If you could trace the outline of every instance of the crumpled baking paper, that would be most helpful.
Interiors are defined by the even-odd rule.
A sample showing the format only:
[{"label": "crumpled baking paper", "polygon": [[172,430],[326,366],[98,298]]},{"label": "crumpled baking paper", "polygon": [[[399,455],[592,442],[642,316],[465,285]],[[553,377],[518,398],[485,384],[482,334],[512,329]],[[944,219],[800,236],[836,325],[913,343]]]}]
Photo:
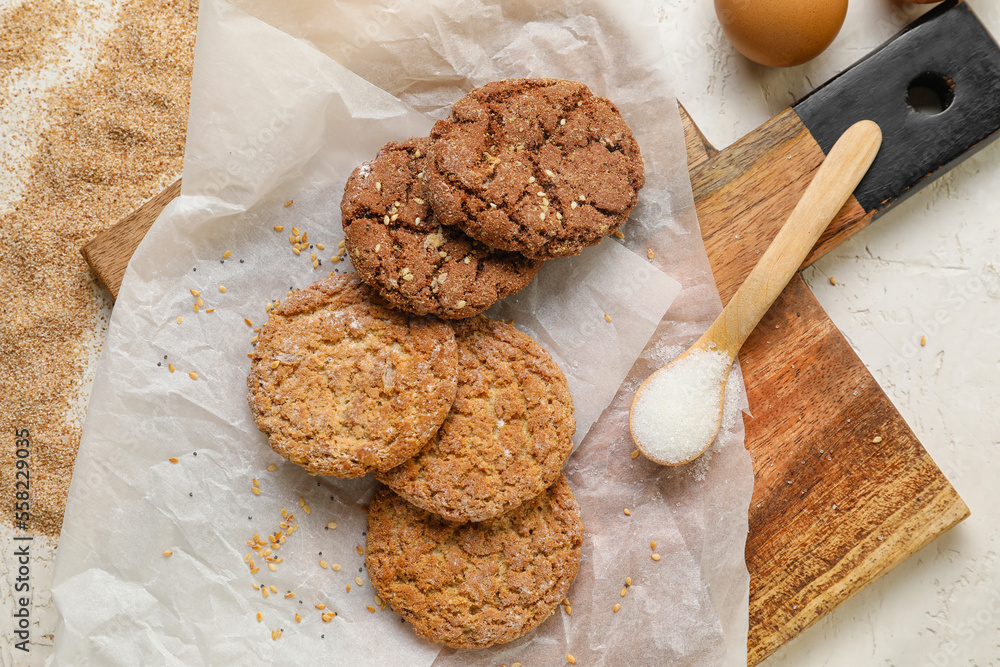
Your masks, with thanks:
[{"label": "crumpled baking paper", "polygon": [[[62,617],[52,665],[355,664],[441,665],[564,664],[567,652],[586,665],[745,665],[749,580],[743,556],[753,479],[738,412],[745,401],[738,373],[729,384],[724,431],[707,455],[687,466],[667,469],[633,457],[627,426],[627,408],[638,382],[697,338],[721,308],[699,232],[687,174],[682,130],[649,7],[640,0],[608,6],[596,0],[545,2],[452,1],[302,2],[203,0],[201,10],[182,195],[164,211],[132,259],[113,315],[93,390],[59,548],[53,592]],[[610,239],[576,257],[548,262],[531,287],[491,309],[490,316],[509,318],[548,348],[568,377],[576,408],[578,446],[565,469],[582,508],[587,535],[580,572],[569,594],[572,616],[562,608],[533,632],[507,645],[479,651],[454,651],[419,639],[389,608],[379,609],[364,568],[365,508],[374,482],[313,477],[274,454],[253,423],[244,395],[252,331],[266,320],[266,304],[348,265],[329,261],[342,237],[338,206],[346,176],[385,142],[425,134],[459,97],[476,85],[508,76],[551,76],[581,80],[619,106],[644,151],[647,184],[622,240]],[[247,539],[279,530],[283,508],[294,514],[299,530],[288,536],[273,572],[253,553],[261,572],[249,573]],[[323,264],[314,271],[310,251],[294,256],[288,237],[293,227],[307,234]],[[317,603],[339,615],[323,623]],[[633,580],[625,598],[619,595],[627,576]]]}]

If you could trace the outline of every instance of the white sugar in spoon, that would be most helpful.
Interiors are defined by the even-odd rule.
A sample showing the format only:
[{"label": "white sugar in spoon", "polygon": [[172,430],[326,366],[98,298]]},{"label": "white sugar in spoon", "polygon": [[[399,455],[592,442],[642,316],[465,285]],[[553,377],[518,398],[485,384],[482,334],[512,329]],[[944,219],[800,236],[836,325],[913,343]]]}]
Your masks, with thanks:
[{"label": "white sugar in spoon", "polygon": [[731,366],[746,339],[798,269],[822,233],[847,201],[869,168],[881,144],[882,135],[878,125],[870,121],[861,121],[850,127],[835,144],[782,228],[733,297],[710,327],[687,351],[649,376],[636,391],[630,410],[630,431],[636,446],[649,459],[662,465],[680,465],[694,460],[712,444],[720,428],[726,380]]}]

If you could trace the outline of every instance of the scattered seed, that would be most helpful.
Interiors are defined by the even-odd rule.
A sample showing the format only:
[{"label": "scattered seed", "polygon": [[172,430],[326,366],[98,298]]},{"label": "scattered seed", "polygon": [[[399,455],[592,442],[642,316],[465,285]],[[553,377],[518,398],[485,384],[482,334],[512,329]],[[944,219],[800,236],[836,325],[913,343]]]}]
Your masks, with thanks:
[{"label": "scattered seed", "polygon": [[334,564],[331,568],[335,571],[339,571],[341,570],[341,566],[338,564]]},{"label": "scattered seed", "polygon": [[354,579],[358,586],[363,586],[363,582],[359,577],[355,577]]},{"label": "scattered seed", "polygon": [[331,530],[335,530],[337,528],[337,524],[334,522],[330,522],[327,524],[327,528]]},{"label": "scattered seed", "polygon": [[295,619],[297,623],[300,623],[302,619],[301,620],[301,615],[298,613],[295,614]]},{"label": "scattered seed", "polygon": [[272,228],[276,231],[281,232],[285,229],[284,228],[282,225],[277,225]]},{"label": "scattered seed", "polygon": [[571,654],[566,654],[566,660],[571,664],[576,664],[576,660],[574,656]]},{"label": "scattered seed", "polygon": [[222,256],[223,258],[227,258],[231,256],[231,254],[232,254],[230,250],[226,250],[223,254]]},{"label": "scattered seed", "polygon": [[634,459],[638,457],[640,453],[638,449],[637,449],[633,451],[630,457],[632,459]]},{"label": "scattered seed", "polygon": [[877,436],[873,438],[872,442],[876,444],[880,443],[883,440],[881,436]]},{"label": "scattered seed", "polygon": [[258,611],[256,614],[256,618],[258,623],[260,623],[262,620],[262,612]]},{"label": "scattered seed", "polygon": [[327,613],[322,614],[321,618],[324,623],[328,623],[329,622],[333,619],[336,614],[331,612],[327,612]]},{"label": "scattered seed", "polygon": [[658,562],[660,559],[661,558],[659,554],[655,554],[655,553],[651,555],[651,559]]},{"label": "scattered seed", "polygon": [[621,605],[616,603],[614,606],[613,611],[615,613],[616,613],[620,610],[621,606]]},{"label": "scattered seed", "polygon": [[346,587],[346,592],[349,593],[351,589],[351,587],[349,583]]},{"label": "scattered seed", "polygon": [[920,342],[921,346],[926,346],[927,340],[927,336],[922,334]]},{"label": "scattered seed", "polygon": [[315,608],[322,611],[326,609],[326,605],[322,603],[315,605]]},{"label": "scattered seed", "polygon": [[620,592],[620,597],[624,598],[627,594],[627,586],[623,586],[623,587]]},{"label": "scattered seed", "polygon": [[647,255],[648,259],[652,260],[654,257],[654,253],[652,249],[651,248],[647,248]]},{"label": "scattered seed", "polygon": [[289,591],[288,593],[284,595],[284,598],[289,599],[295,596],[294,592]]},{"label": "scattered seed", "polygon": [[657,547],[657,544],[655,540],[652,540],[650,544],[650,548],[655,551]]},{"label": "scattered seed", "polygon": [[624,238],[624,233],[620,231],[616,231],[614,234],[617,238],[622,239]]},{"label": "scattered seed", "polygon": [[279,365],[279,362],[277,361],[273,361],[270,366],[272,370],[277,369]]},{"label": "scattered seed", "polygon": [[171,457],[169,460],[169,462],[174,463],[178,463],[179,461],[180,460],[176,457]]},{"label": "scattered seed", "polygon": [[465,308],[466,304],[466,300],[459,300],[456,304],[456,309],[461,309]]},{"label": "scattered seed", "polygon": [[183,323],[181,322],[183,321],[181,316],[179,316],[176,318],[176,322],[179,324]]},{"label": "scattered seed", "polygon": [[627,516],[631,516],[631,513],[629,509],[627,508],[624,509],[624,514]]},{"label": "scattered seed", "polygon": [[567,615],[571,615],[572,611],[572,609],[570,605],[566,605],[565,607],[565,611]]},{"label": "scattered seed", "polygon": [[[276,465],[274,464],[272,464],[267,467],[268,472],[269,471],[275,471],[276,469]],[[287,516],[287,511],[286,514]]]},{"label": "scattered seed", "polygon": [[292,200],[288,200],[284,205],[284,207],[290,207],[294,202],[293,198]]},{"label": "scattered seed", "polygon": [[375,608],[373,606],[369,605],[367,605],[366,608],[370,613],[374,613],[375,612]]},{"label": "scattered seed", "polygon": [[832,276],[829,279],[830,284],[835,286],[837,283],[836,278]]},{"label": "scattered seed", "polygon": [[168,366],[169,372],[173,373],[175,370],[175,366],[171,363],[169,363]]},{"label": "scattered seed", "polygon": [[268,563],[267,567],[268,567],[269,570],[273,572],[277,570],[277,566],[273,563]]},{"label": "scattered seed", "polygon": [[163,554],[164,557],[168,557],[172,556],[173,552],[168,550],[166,551],[164,551]]},{"label": "scattered seed", "polygon": [[381,191],[382,187],[382,186],[381,182],[376,182],[375,186],[377,191]]},{"label": "scattered seed", "polygon": [[632,584],[632,582],[631,577],[627,577],[626,580],[626,586],[631,586]]},{"label": "scattered seed", "polygon": [[611,322],[612,320],[611,316],[605,312],[604,317],[607,322]]},{"label": "scattered seed", "polygon": [[251,489],[254,494],[256,495],[260,495],[261,491],[260,489],[256,487],[252,487]]},{"label": "scattered seed", "polygon": [[220,285],[218,289],[219,289],[220,293],[224,293],[228,290],[227,289],[224,285]]},{"label": "scattered seed", "polygon": [[360,546],[356,546],[356,549],[359,555],[364,555],[364,551],[362,547]]},{"label": "scattered seed", "polygon": [[197,380],[198,376],[197,372],[193,371],[189,371],[189,375],[192,380]]},{"label": "scattered seed", "polygon": [[328,566],[327,562],[324,560],[320,560],[319,563],[320,567],[326,569]]},{"label": "scattered seed", "polygon": [[275,586],[273,585],[271,585],[267,588],[273,593],[277,593],[277,590]]}]

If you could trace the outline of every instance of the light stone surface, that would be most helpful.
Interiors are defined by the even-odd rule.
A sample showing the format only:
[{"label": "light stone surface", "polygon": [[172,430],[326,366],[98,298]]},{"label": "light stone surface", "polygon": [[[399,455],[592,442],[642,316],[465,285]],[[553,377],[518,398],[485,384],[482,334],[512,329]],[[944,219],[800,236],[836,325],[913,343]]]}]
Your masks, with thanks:
[{"label": "light stone surface", "polygon": [[[975,155],[819,261],[804,273],[809,286],[915,433],[973,511],[971,517],[897,567],[796,638],[764,663],[769,667],[1000,665],[1000,500],[995,479],[1000,471],[1000,424],[992,417],[1000,412],[1000,384],[996,381],[1000,352],[1000,142]],[[842,32],[825,54],[800,67],[783,70],[764,69],[742,58],[724,39],[710,2],[670,0],[661,3],[661,29],[677,70],[676,93],[709,140],[717,147],[725,147],[881,44],[931,6],[901,4],[887,0],[852,1]],[[994,36],[1000,35],[1000,4],[971,0],[972,7]]]}]

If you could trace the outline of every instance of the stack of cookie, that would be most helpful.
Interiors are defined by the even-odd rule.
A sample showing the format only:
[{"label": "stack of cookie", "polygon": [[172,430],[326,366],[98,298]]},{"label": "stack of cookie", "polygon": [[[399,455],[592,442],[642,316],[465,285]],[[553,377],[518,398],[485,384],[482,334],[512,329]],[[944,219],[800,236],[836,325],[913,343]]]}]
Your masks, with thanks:
[{"label": "stack of cookie", "polygon": [[430,137],[386,144],[374,160],[356,169],[347,182],[341,208],[347,251],[360,277],[393,305],[418,315],[433,314],[449,320],[474,316],[502,298],[523,289],[535,276],[544,260],[576,254],[618,230],[629,217],[645,180],[639,146],[614,104],[595,95],[582,83],[553,79],[507,79],[481,86],[454,104],[452,116],[435,124]]},{"label": "stack of cookie", "polygon": [[614,106],[577,83],[543,79],[499,81],[475,90],[455,105],[452,117],[435,125],[432,137],[385,145],[375,160],[352,173],[342,203],[346,247],[359,276],[334,275],[286,298],[261,331],[248,378],[250,408],[275,451],[312,473],[354,478],[372,471],[382,484],[370,505],[366,560],[374,589],[425,638],[457,648],[480,648],[515,639],[537,626],[564,600],[579,566],[583,532],[579,508],[561,471],[570,454],[575,426],[571,397],[562,371],[538,343],[506,322],[473,316],[528,284],[545,259],[577,253],[618,229],[628,217],[644,179],[638,147]]}]

